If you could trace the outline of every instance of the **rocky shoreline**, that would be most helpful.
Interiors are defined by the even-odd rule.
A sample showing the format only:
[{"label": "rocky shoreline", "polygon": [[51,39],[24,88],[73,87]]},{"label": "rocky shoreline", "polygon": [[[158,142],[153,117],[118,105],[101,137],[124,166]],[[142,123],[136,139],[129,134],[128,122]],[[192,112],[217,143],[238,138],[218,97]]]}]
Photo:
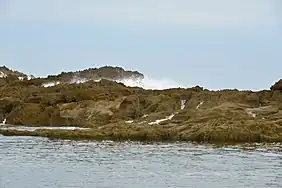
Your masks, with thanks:
[{"label": "rocky shoreline", "polygon": [[0,130],[0,134],[7,136],[41,136],[58,139],[117,140],[162,141],[183,141],[216,142],[282,142],[282,80],[272,86],[270,90],[256,91],[258,92],[233,90],[209,91],[198,86],[191,88],[179,88],[160,90],[147,90],[137,87],[128,87],[116,80],[129,79],[141,80],[144,76],[140,73],[135,71],[126,71],[120,67],[101,67],[101,68],[61,74],[44,78],[31,77],[16,71],[12,71],[5,67],[0,68],[0,119],[6,119],[8,124],[36,126],[72,126],[87,127],[91,130],[38,130],[32,131]]}]

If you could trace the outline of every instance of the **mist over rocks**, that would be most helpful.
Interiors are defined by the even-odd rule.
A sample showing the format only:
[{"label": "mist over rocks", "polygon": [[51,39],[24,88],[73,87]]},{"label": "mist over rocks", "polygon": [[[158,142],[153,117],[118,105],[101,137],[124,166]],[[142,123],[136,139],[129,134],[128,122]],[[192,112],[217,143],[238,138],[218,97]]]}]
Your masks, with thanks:
[{"label": "mist over rocks", "polygon": [[[46,136],[51,138],[84,139],[147,140],[154,140],[222,142],[282,142],[282,92],[275,90],[281,90],[278,83],[269,90],[257,91],[222,90],[218,91],[210,91],[199,86],[189,88],[179,87],[162,87],[154,89],[158,84],[149,85],[148,89],[141,87],[147,80],[145,75],[136,71],[129,71],[119,67],[106,66],[99,68],[94,68],[73,72],[63,72],[58,75],[51,75],[45,78],[36,78],[28,79],[27,75],[2,67],[1,72],[6,75],[0,78],[0,122],[7,118],[7,123],[15,125],[48,126],[71,126],[90,127],[90,131],[60,131],[52,130],[29,132],[23,132],[0,130],[0,134],[7,135],[23,135]],[[26,77],[20,80],[19,77]]]}]

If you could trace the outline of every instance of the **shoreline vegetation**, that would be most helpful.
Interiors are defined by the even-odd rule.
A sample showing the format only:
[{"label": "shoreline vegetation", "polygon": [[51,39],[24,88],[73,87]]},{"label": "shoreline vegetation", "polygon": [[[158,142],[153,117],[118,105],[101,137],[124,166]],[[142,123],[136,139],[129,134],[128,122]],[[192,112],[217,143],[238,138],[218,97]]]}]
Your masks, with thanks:
[{"label": "shoreline vegetation", "polygon": [[235,143],[282,142],[282,79],[271,86],[270,90],[256,91],[223,90],[219,91],[210,91],[199,86],[191,88],[176,88],[160,90],[147,90],[140,87],[128,87],[121,83],[123,79],[130,79],[137,82],[143,79],[144,75],[136,71],[127,71],[119,67],[111,67],[107,66],[74,72],[64,72],[44,78],[36,78],[17,71],[13,71],[5,67],[0,67],[0,122],[6,118],[7,124],[16,125],[51,126],[76,126],[90,128],[89,130],[49,130],[39,129],[34,131],[1,129],[0,124],[0,134],[6,136],[38,136],[53,139],[88,140],[109,140],[156,141],[189,141],[215,143]]}]

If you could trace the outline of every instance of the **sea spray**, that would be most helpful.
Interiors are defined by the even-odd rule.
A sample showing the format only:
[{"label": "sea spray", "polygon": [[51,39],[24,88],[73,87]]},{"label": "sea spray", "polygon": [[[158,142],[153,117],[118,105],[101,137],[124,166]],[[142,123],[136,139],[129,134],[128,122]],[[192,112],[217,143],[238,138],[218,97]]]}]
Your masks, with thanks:
[{"label": "sea spray", "polygon": [[[125,78],[117,80],[112,80],[121,83],[129,87],[140,87],[146,89],[153,89],[158,90],[174,88],[184,87],[184,86],[172,80],[168,79],[156,79],[151,77],[145,76],[143,77],[145,78]],[[80,78],[82,77],[75,76],[68,82],[65,83],[75,84],[74,83],[78,84],[79,83],[83,83],[88,81],[90,81],[85,78]],[[58,82],[49,82],[43,84],[43,87],[50,87],[55,86],[62,83]],[[94,81],[98,82],[101,80],[95,80]]]},{"label": "sea spray", "polygon": [[127,86],[132,87],[140,87],[146,89],[151,89],[160,90],[173,88],[184,87],[183,85],[176,82],[172,80],[168,79],[156,79],[145,75],[143,79],[135,78],[128,78],[117,80],[115,81],[120,82]]},{"label": "sea spray", "polygon": [[44,87],[52,87],[60,84],[60,82],[58,81],[56,82],[48,82],[41,85]]},{"label": "sea spray", "polygon": [[74,76],[70,81],[69,83],[73,84],[74,83],[79,84],[80,83],[84,83],[88,81],[86,78],[78,77],[79,76]]}]

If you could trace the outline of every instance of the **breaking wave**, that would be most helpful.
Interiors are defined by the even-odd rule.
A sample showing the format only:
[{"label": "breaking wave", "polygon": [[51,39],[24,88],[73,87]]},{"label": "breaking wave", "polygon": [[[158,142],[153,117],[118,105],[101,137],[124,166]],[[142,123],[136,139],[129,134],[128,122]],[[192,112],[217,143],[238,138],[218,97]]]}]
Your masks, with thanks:
[{"label": "breaking wave", "polygon": [[[172,80],[168,79],[157,79],[146,76],[143,79],[133,78],[128,79],[127,77],[126,79],[114,80],[115,81],[121,83],[129,87],[140,87],[145,89],[149,89],[160,90],[174,88],[180,88],[178,87],[184,88],[184,86]],[[69,82],[70,84],[77,83],[77,84],[87,82],[85,81],[90,81],[88,80],[87,79],[78,77],[73,77]],[[47,82],[49,83],[45,83],[41,86],[46,87],[51,87],[62,83],[58,82]],[[101,80],[96,80],[94,81],[98,82]]]},{"label": "breaking wave", "polygon": [[145,76],[144,79],[125,79],[117,80],[115,81],[120,82],[127,86],[132,87],[140,87],[146,89],[151,89],[160,90],[165,89],[176,88],[180,87],[183,88],[184,86],[172,80],[168,79],[156,79],[151,77]]}]

